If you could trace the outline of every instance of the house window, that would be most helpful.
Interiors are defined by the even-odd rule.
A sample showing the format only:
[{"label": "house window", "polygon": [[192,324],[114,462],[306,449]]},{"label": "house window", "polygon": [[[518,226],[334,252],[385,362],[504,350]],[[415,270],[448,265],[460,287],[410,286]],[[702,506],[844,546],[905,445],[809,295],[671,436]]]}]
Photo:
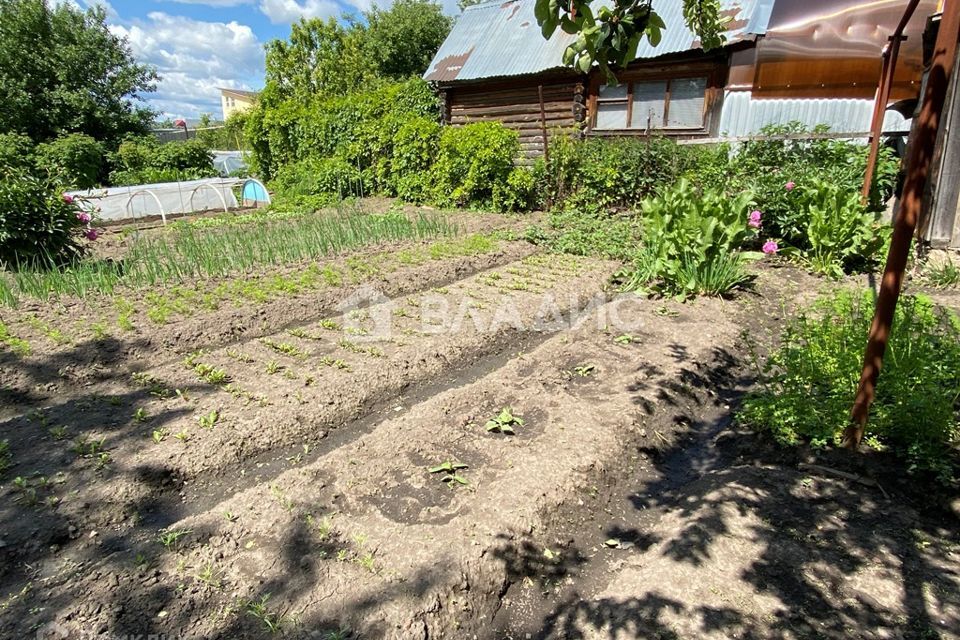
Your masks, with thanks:
[{"label": "house window", "polygon": [[624,83],[614,86],[606,85],[600,87],[597,99],[597,111],[594,130],[677,130],[700,129],[704,128],[704,110],[707,81],[706,77],[694,77]]}]

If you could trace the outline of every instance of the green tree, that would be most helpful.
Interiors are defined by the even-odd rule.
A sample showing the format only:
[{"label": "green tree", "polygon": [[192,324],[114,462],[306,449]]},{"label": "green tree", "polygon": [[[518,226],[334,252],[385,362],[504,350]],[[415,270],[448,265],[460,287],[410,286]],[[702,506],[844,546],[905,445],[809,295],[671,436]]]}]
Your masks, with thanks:
[{"label": "green tree", "polygon": [[[566,49],[563,55],[563,63],[587,73],[595,61],[608,78],[613,78],[610,65],[624,66],[635,59],[640,42],[645,36],[653,47],[658,45],[666,26],[662,19],[652,8],[652,0],[613,0],[610,6],[600,6],[594,15],[590,0],[573,0],[561,2],[557,0],[536,0],[535,15],[544,37],[549,39],[558,27],[567,33],[578,35],[578,39]],[[722,46],[725,40],[723,34],[724,26],[730,19],[720,17],[720,0],[683,0],[683,16],[688,27],[698,35],[704,51]]]},{"label": "green tree", "polygon": [[69,3],[61,3],[52,8],[43,0],[3,0],[0,4],[0,108],[0,132],[24,132],[39,144],[66,133],[83,133],[114,147],[127,132],[145,132],[152,118],[152,112],[136,102],[141,93],[154,90],[157,74],[150,67],[136,63],[126,41],[110,32],[106,23],[106,13],[101,6],[82,11]]},{"label": "green tree", "polygon": [[377,68],[379,75],[393,79],[402,79],[412,76],[420,76],[425,72],[434,55],[449,33],[453,19],[443,14],[442,6],[431,0],[397,0],[389,9],[383,10],[376,6],[365,14],[368,25],[366,37],[366,47]]},{"label": "green tree", "polygon": [[375,63],[366,55],[365,40],[366,27],[356,22],[350,22],[345,26],[331,18],[325,21],[321,19],[303,19],[292,25],[290,40],[272,40],[266,47],[266,85],[260,101],[269,104],[292,98],[303,104],[320,95],[342,95],[357,89],[376,75]]}]

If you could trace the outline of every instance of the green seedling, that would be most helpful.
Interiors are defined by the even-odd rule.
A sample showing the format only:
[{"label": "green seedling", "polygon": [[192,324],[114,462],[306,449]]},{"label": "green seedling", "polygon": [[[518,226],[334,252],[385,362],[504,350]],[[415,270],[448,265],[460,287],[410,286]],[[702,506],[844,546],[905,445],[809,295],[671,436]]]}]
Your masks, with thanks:
[{"label": "green seedling", "polygon": [[279,353],[293,357],[302,357],[303,353],[293,345],[289,344],[290,343],[277,342],[267,338],[261,339],[261,343],[273,350]]},{"label": "green seedling", "polygon": [[105,437],[95,441],[84,435],[80,435],[74,441],[72,447],[74,453],[79,457],[86,457],[98,455],[104,449]]},{"label": "green seedling", "polygon": [[199,426],[204,429],[212,429],[218,421],[220,416],[218,410],[214,410],[209,413],[198,417]]},{"label": "green seedling", "polygon": [[238,520],[238,516],[232,512],[230,511],[226,511],[225,513],[224,511],[224,516],[227,521],[232,523],[237,521]]},{"label": "green seedling", "polygon": [[228,349],[225,354],[232,358],[241,362],[247,363],[251,363],[255,362],[255,358],[245,353],[238,351],[234,349]]},{"label": "green seedling", "polygon": [[175,434],[174,437],[181,442],[185,444],[188,442],[191,437],[189,433],[185,430],[181,430],[181,431]]},{"label": "green seedling", "polygon": [[181,538],[193,532],[189,529],[172,529],[170,530],[163,530],[158,535],[158,540],[165,548],[169,549],[176,545]]},{"label": "green seedling", "polygon": [[675,317],[679,316],[679,312],[675,310],[669,308],[665,306],[659,306],[654,312],[657,316],[666,317]]},{"label": "green seedling", "polygon": [[592,364],[583,364],[585,365],[580,365],[574,368],[573,373],[580,377],[589,377],[594,374],[597,370],[596,365]]},{"label": "green seedling", "polygon": [[629,334],[624,334],[615,338],[615,342],[619,344],[625,345],[630,344],[635,342],[639,342],[639,339]]},{"label": "green seedling", "polygon": [[219,589],[221,586],[221,581],[215,568],[212,563],[208,563],[195,575],[196,579],[215,589]]},{"label": "green seedling", "polygon": [[158,444],[165,440],[168,435],[168,430],[160,428],[162,429],[153,430],[152,434],[152,438],[155,443]]},{"label": "green seedling", "polygon": [[457,462],[446,461],[436,466],[428,468],[428,472],[432,474],[442,473],[441,481],[446,483],[453,488],[456,484],[465,485],[469,484],[467,480],[458,473],[461,470],[469,468],[468,465]]},{"label": "green seedling", "polygon": [[272,375],[276,374],[283,369],[282,365],[275,361],[271,361],[266,364],[265,370],[267,374]]},{"label": "green seedling", "polygon": [[502,408],[498,415],[487,421],[485,427],[488,432],[493,432],[514,435],[515,433],[514,427],[522,427],[524,422],[521,416],[513,414],[511,408]]},{"label": "green seedling", "polygon": [[323,319],[318,323],[321,328],[326,329],[332,331],[340,331],[341,327],[338,323],[330,319]]},{"label": "green seedling", "polygon": [[245,608],[248,614],[258,619],[270,634],[278,633],[287,622],[287,617],[283,614],[270,611],[267,605],[270,595],[268,592],[259,601],[248,601]]},{"label": "green seedling", "polygon": [[149,417],[146,411],[143,407],[139,407],[136,411],[133,417],[134,422],[141,423],[146,422],[149,418]]},{"label": "green seedling", "polygon": [[202,363],[195,364],[194,370],[200,379],[212,385],[218,386],[227,383],[230,379],[225,370],[216,368],[211,365]]},{"label": "green seedling", "polygon": [[328,356],[323,356],[325,357],[320,358],[319,363],[322,366],[332,367],[337,369],[344,370],[349,369],[349,365],[345,361],[341,359],[335,359]]},{"label": "green seedling", "polygon": [[67,435],[68,431],[67,426],[58,426],[56,427],[51,427],[48,431],[55,441],[59,441],[65,439]]},{"label": "green seedling", "polygon": [[106,468],[112,462],[112,458],[109,452],[100,452],[97,458],[96,470],[100,471]]}]

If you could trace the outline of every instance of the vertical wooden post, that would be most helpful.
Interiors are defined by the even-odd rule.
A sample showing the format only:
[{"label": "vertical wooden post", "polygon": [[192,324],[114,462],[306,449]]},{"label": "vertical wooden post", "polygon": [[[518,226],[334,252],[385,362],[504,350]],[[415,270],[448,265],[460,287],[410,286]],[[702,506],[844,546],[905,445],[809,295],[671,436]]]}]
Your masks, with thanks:
[{"label": "vertical wooden post", "polygon": [[870,407],[875,397],[876,384],[882,366],[915,230],[922,209],[924,192],[930,172],[947,89],[952,72],[960,33],[960,0],[954,0],[945,3],[914,136],[909,143],[907,173],[900,209],[896,217],[893,235],[877,300],[875,313],[871,327],[861,376],[851,415],[851,421],[844,433],[844,446],[851,449],[858,448],[864,434]]},{"label": "vertical wooden post", "polygon": [[539,102],[543,152],[545,162],[549,163],[549,153],[548,138],[545,114],[545,107],[543,93],[543,86],[541,83],[538,87]]}]

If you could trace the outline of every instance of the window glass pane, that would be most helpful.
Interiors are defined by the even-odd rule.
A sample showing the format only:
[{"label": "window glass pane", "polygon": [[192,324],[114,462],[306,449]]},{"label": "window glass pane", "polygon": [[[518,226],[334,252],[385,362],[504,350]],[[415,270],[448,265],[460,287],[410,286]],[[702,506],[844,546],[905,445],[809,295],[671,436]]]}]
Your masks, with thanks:
[{"label": "window glass pane", "polygon": [[666,81],[661,82],[635,83],[633,89],[633,100],[632,123],[630,129],[646,129],[649,120],[651,130],[663,128],[664,104],[666,89]]},{"label": "window glass pane", "polygon": [[626,84],[623,84],[612,86],[605,84],[601,84],[599,90],[599,100],[614,99],[626,99],[628,93]]},{"label": "window glass pane", "polygon": [[668,115],[667,128],[699,128],[703,126],[703,115],[706,78],[685,78],[671,80],[671,95]]},{"label": "window glass pane", "polygon": [[626,119],[627,111],[627,102],[600,102],[597,106],[597,119],[594,129],[623,129],[627,128],[627,123]]}]

